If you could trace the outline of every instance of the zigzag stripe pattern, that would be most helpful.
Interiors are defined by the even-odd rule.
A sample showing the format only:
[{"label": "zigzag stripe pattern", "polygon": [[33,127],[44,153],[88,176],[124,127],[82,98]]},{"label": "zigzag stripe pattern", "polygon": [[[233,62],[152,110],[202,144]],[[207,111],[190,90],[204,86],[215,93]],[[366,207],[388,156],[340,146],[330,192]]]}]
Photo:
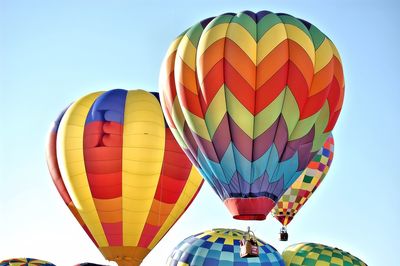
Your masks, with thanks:
[{"label": "zigzag stripe pattern", "polygon": [[340,57],[332,41],[313,25],[309,23],[286,14],[277,14],[266,11],[256,13],[245,11],[237,14],[229,13],[204,20],[188,29],[171,44],[161,68],[160,81],[161,102],[168,124],[181,147],[222,199],[241,197],[254,197],[265,196],[276,202],[299,176],[324,143],[334,126],[340,113],[344,95],[344,79]]},{"label": "zigzag stripe pattern", "polygon": [[328,172],[333,159],[334,151],[334,140],[332,135],[330,135],[318,153],[314,157],[307,167],[300,176],[282,196],[272,211],[273,216],[284,226],[288,225],[301,208],[305,204],[322,182]]}]

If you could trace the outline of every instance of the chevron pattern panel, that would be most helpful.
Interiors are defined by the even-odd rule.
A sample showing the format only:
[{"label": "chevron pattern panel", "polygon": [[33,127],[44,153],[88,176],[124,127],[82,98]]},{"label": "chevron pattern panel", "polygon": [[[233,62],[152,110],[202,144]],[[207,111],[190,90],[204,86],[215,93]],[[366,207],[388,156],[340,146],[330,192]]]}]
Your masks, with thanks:
[{"label": "chevron pattern panel", "polygon": [[160,72],[160,87],[161,101],[166,118],[175,137],[187,155],[237,219],[264,219],[282,195],[300,175],[323,144],[336,123],[344,99],[344,79],[340,56],[332,41],[312,24],[287,14],[278,14],[267,11],[255,13],[246,11],[238,14],[229,13],[204,20],[192,26],[173,41],[168,50]]}]

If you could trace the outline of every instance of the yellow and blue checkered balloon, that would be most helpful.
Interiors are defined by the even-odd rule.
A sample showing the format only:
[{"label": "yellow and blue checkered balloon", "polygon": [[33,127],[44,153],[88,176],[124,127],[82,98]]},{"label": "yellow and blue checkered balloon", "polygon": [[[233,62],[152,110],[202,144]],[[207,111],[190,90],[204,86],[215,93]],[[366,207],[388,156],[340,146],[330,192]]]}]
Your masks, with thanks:
[{"label": "yellow and blue checkered balloon", "polygon": [[362,261],[358,258],[340,249],[327,246],[321,244],[309,243],[298,243],[300,244],[295,244],[288,247],[283,251],[282,255],[286,266],[353,266],[366,266],[367,264]]},{"label": "yellow and blue checkered balloon", "polygon": [[195,266],[199,265],[216,266],[285,266],[285,265],[281,256],[275,248],[259,239],[258,238],[259,253],[259,257],[243,258],[240,257],[240,241],[246,233],[242,231],[233,229],[213,229],[188,237],[175,247],[167,261],[167,265],[172,266]]},{"label": "yellow and blue checkered balloon", "polygon": [[31,258],[11,258],[13,259],[9,259],[1,261],[0,262],[0,266],[55,266],[55,264],[42,260],[35,259]]}]

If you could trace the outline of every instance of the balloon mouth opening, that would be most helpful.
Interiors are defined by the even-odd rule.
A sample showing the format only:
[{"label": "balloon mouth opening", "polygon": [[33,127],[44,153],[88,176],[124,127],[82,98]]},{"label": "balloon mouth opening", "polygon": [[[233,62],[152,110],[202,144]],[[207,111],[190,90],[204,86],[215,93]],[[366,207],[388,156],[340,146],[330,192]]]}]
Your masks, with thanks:
[{"label": "balloon mouth opening", "polygon": [[266,219],[266,215],[264,214],[247,214],[243,215],[233,215],[233,218],[239,220],[264,220]]},{"label": "balloon mouth opening", "polygon": [[265,197],[256,197],[252,198],[228,198],[224,200],[225,205],[231,213],[234,219],[241,220],[265,220],[268,214],[272,209],[275,205],[275,203],[272,199]]},{"label": "balloon mouth opening", "polygon": [[275,215],[275,218],[281,223],[283,227],[285,227],[292,221],[293,217],[294,214],[289,214],[291,215]]},{"label": "balloon mouth opening", "polygon": [[116,262],[120,266],[136,266],[140,265],[143,260],[147,255],[150,251],[150,249],[141,247],[133,246],[109,246],[107,247],[99,247],[100,250],[104,257],[108,260]]},{"label": "balloon mouth opening", "polygon": [[139,266],[141,264],[142,260],[124,256],[125,257],[116,257],[111,260],[114,261],[120,266]]}]

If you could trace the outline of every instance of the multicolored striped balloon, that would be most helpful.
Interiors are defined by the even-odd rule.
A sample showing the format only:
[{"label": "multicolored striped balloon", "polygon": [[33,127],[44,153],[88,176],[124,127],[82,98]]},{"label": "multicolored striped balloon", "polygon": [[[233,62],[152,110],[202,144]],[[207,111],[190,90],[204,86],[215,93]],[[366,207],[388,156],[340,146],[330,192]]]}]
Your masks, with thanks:
[{"label": "multicolored striped balloon", "polygon": [[324,179],[330,167],[334,153],[334,140],[332,135],[330,135],[318,153],[314,157],[300,176],[284,194],[278,202],[272,212],[273,216],[284,226],[288,225],[301,208],[314,193]]},{"label": "multicolored striped balloon", "polygon": [[326,265],[343,266],[367,266],[367,264],[362,261],[358,258],[340,249],[327,246],[321,244],[309,243],[301,243],[299,244],[295,244],[288,247],[283,251],[282,255],[286,266],[322,266]]},{"label": "multicolored striped balloon", "polygon": [[0,262],[0,266],[55,266],[55,264],[42,260],[35,259],[31,258],[14,258],[12,259],[4,260]]},{"label": "multicolored striped balloon", "polygon": [[240,241],[246,233],[242,231],[233,229],[213,229],[188,237],[175,247],[167,261],[167,265],[172,266],[195,266],[199,265],[216,266],[283,266],[285,265],[281,256],[275,248],[259,239],[258,238],[259,252],[259,256],[250,258],[240,258]]},{"label": "multicolored striped balloon", "polygon": [[176,142],[165,123],[157,93],[151,93],[140,90],[129,91],[118,89],[105,92],[98,92],[87,95],[70,105],[55,123],[50,134],[47,155],[47,159],[51,175],[57,188],[65,202],[106,259],[116,261],[121,265],[138,265],[174,224],[188,207],[201,187],[203,180]]},{"label": "multicolored striped balloon", "polygon": [[238,14],[230,13],[207,19],[189,28],[171,44],[161,68],[160,79],[161,103],[168,123],[175,137],[188,156],[226,205],[235,219],[264,219],[284,193],[300,175],[314,156],[319,150],[334,127],[340,113],[344,96],[344,77],[339,53],[331,40],[312,24],[285,14],[277,14],[266,11],[255,13],[246,11]]}]

